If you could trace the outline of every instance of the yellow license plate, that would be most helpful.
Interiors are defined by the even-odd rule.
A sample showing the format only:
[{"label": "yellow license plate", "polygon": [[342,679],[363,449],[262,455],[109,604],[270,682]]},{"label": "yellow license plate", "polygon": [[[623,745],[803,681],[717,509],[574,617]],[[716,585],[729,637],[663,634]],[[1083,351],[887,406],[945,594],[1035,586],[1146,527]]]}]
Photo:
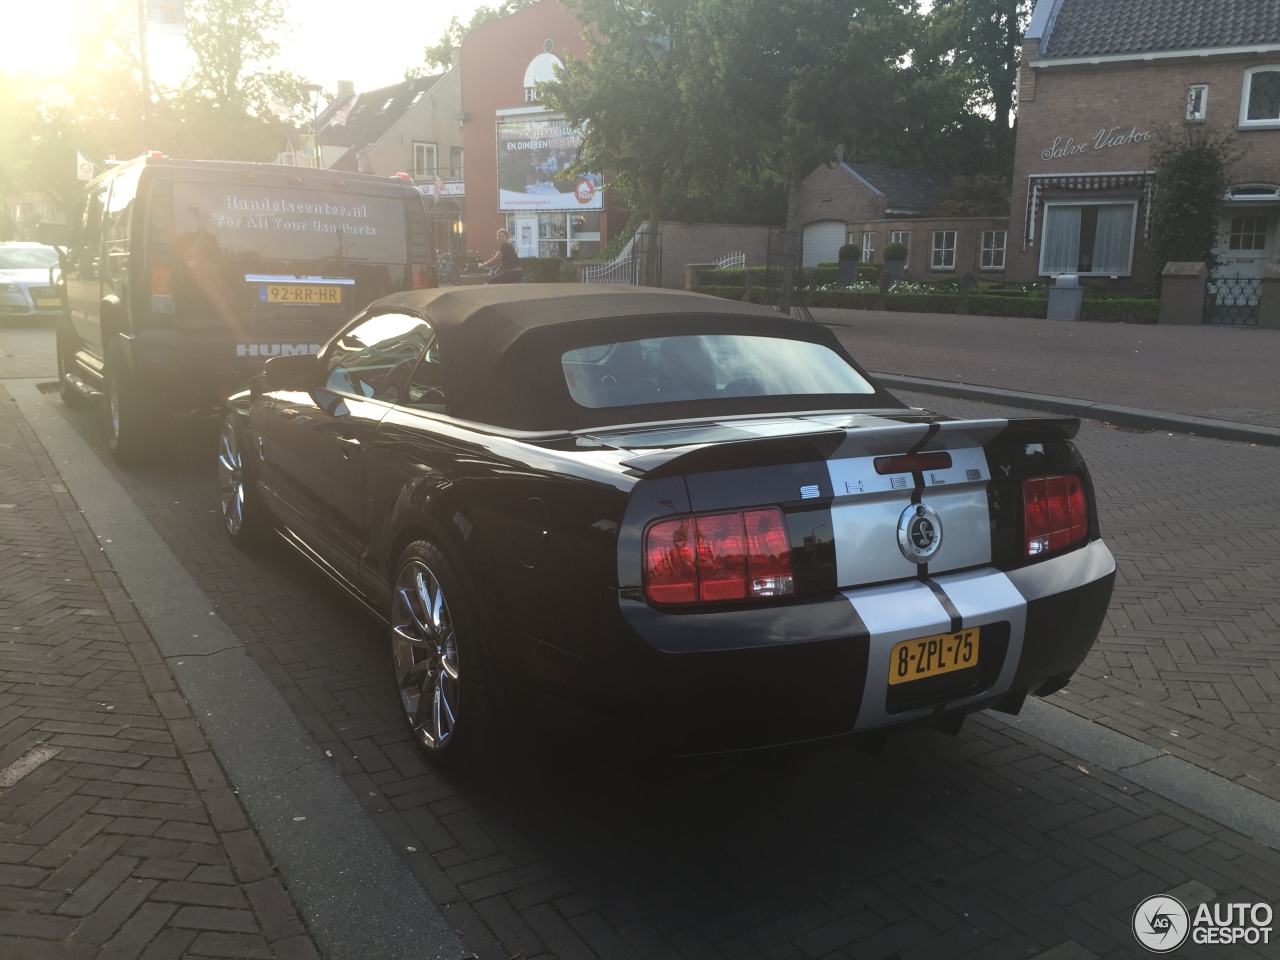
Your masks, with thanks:
[{"label": "yellow license plate", "polygon": [[980,628],[972,628],[952,634],[942,634],[899,642],[892,647],[888,681],[890,685],[898,684],[966,669],[978,665]]},{"label": "yellow license plate", "polygon": [[341,304],[341,288],[334,286],[294,284],[272,284],[266,286],[264,299],[270,303],[325,304]]},{"label": "yellow license plate", "polygon": [[55,308],[61,306],[61,301],[56,298],[40,298],[36,300],[36,306],[40,308]]}]

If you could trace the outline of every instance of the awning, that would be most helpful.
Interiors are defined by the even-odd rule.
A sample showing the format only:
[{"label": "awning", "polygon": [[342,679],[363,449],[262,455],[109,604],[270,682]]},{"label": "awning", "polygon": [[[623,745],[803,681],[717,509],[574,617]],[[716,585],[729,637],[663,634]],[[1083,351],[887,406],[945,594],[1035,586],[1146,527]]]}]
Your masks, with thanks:
[{"label": "awning", "polygon": [[1153,171],[1121,171],[1110,172],[1071,174],[1032,174],[1028,176],[1027,202],[1024,237],[1024,249],[1034,245],[1036,236],[1036,217],[1040,203],[1041,192],[1046,188],[1079,191],[1087,191],[1137,188],[1143,190],[1144,222],[1143,239],[1149,239],[1150,233],[1151,202],[1155,191],[1155,175]]}]

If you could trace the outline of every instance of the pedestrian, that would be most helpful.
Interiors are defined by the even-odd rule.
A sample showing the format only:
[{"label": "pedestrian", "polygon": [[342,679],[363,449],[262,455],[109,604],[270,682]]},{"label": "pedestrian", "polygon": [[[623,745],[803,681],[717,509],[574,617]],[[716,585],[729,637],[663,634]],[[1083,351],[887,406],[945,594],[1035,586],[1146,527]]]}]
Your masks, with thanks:
[{"label": "pedestrian", "polygon": [[510,242],[509,233],[504,229],[499,229],[497,233],[498,249],[489,259],[481,263],[480,267],[486,269],[496,265],[500,266],[499,272],[488,282],[493,283],[522,283],[523,275],[520,259],[514,247]]}]

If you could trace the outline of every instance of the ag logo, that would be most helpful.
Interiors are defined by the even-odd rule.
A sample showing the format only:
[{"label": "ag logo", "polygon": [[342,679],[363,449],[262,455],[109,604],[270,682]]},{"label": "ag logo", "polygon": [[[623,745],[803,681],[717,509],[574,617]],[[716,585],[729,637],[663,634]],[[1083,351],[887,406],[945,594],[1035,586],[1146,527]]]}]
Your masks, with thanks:
[{"label": "ag logo", "polygon": [[1135,911],[1132,922],[1133,933],[1140,944],[1149,951],[1162,954],[1174,951],[1186,941],[1189,932],[1190,918],[1187,910],[1179,900],[1167,895],[1156,895],[1148,898],[1140,903]]},{"label": "ag logo", "polygon": [[920,564],[926,563],[939,549],[942,541],[943,531],[940,519],[933,509],[923,504],[916,504],[908,507],[902,513],[898,524],[897,537],[900,550],[907,560]]}]

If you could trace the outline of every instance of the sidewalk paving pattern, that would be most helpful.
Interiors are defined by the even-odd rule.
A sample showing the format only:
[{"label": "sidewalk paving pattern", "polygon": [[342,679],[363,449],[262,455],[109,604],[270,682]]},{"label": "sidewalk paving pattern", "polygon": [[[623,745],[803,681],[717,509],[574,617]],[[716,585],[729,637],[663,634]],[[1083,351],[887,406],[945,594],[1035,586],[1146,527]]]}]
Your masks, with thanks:
[{"label": "sidewalk paving pattern", "polygon": [[7,396],[0,390],[0,734],[0,956],[6,960],[222,957],[305,960],[318,954],[161,657],[46,454]]},{"label": "sidewalk paving pattern", "polygon": [[[896,738],[878,759],[838,746],[804,756],[784,770],[753,763],[712,778],[660,778],[618,762],[586,764],[558,760],[555,749],[508,753],[485,772],[444,780],[424,764],[407,734],[391,691],[381,632],[306,565],[277,545],[249,557],[227,546],[215,514],[217,491],[199,438],[150,471],[113,473],[297,713],[464,941],[483,960],[670,957],[743,958],[1120,958],[1138,954],[1128,921],[1143,896],[1170,892],[1188,901],[1273,902],[1280,885],[1280,854],[1099,764],[1036,738],[1036,725],[978,716],[955,738],[927,731]],[[1099,484],[1104,530],[1120,565],[1116,599],[1099,644],[1074,682],[1051,702],[1269,797],[1279,797],[1277,559],[1279,451],[1190,437],[1122,431],[1087,423],[1080,437]],[[0,768],[55,738],[5,719],[13,705],[4,589],[16,569],[0,556],[0,752]],[[46,468],[22,504],[56,504],[78,539],[63,550],[102,566],[96,543]],[[8,798],[68,762],[62,753],[0,792],[0,885],[8,884]],[[909,394],[904,399],[957,415],[1002,415],[991,405]],[[1267,956],[1266,947],[1218,949],[1188,944],[1179,956]],[[132,633],[103,616],[104,642],[133,651]],[[862,330],[846,330],[866,366],[898,370],[864,348]],[[126,597],[108,591],[106,608],[77,596],[67,606],[131,611]],[[94,689],[89,724],[111,724],[103,691]],[[79,662],[62,681],[77,690],[98,674]],[[97,432],[83,414],[65,414],[101,455]],[[1241,414],[1230,397],[1217,397],[1214,415]],[[76,949],[74,935],[46,938],[52,949]],[[1051,373],[1020,388],[1053,393]],[[901,373],[946,379],[939,371],[902,366]],[[1280,412],[1262,410],[1254,422],[1280,422]],[[134,915],[161,900],[158,884]],[[206,811],[215,838],[226,833]],[[42,593],[48,573],[27,588]],[[13,757],[10,739],[28,737]]]}]

